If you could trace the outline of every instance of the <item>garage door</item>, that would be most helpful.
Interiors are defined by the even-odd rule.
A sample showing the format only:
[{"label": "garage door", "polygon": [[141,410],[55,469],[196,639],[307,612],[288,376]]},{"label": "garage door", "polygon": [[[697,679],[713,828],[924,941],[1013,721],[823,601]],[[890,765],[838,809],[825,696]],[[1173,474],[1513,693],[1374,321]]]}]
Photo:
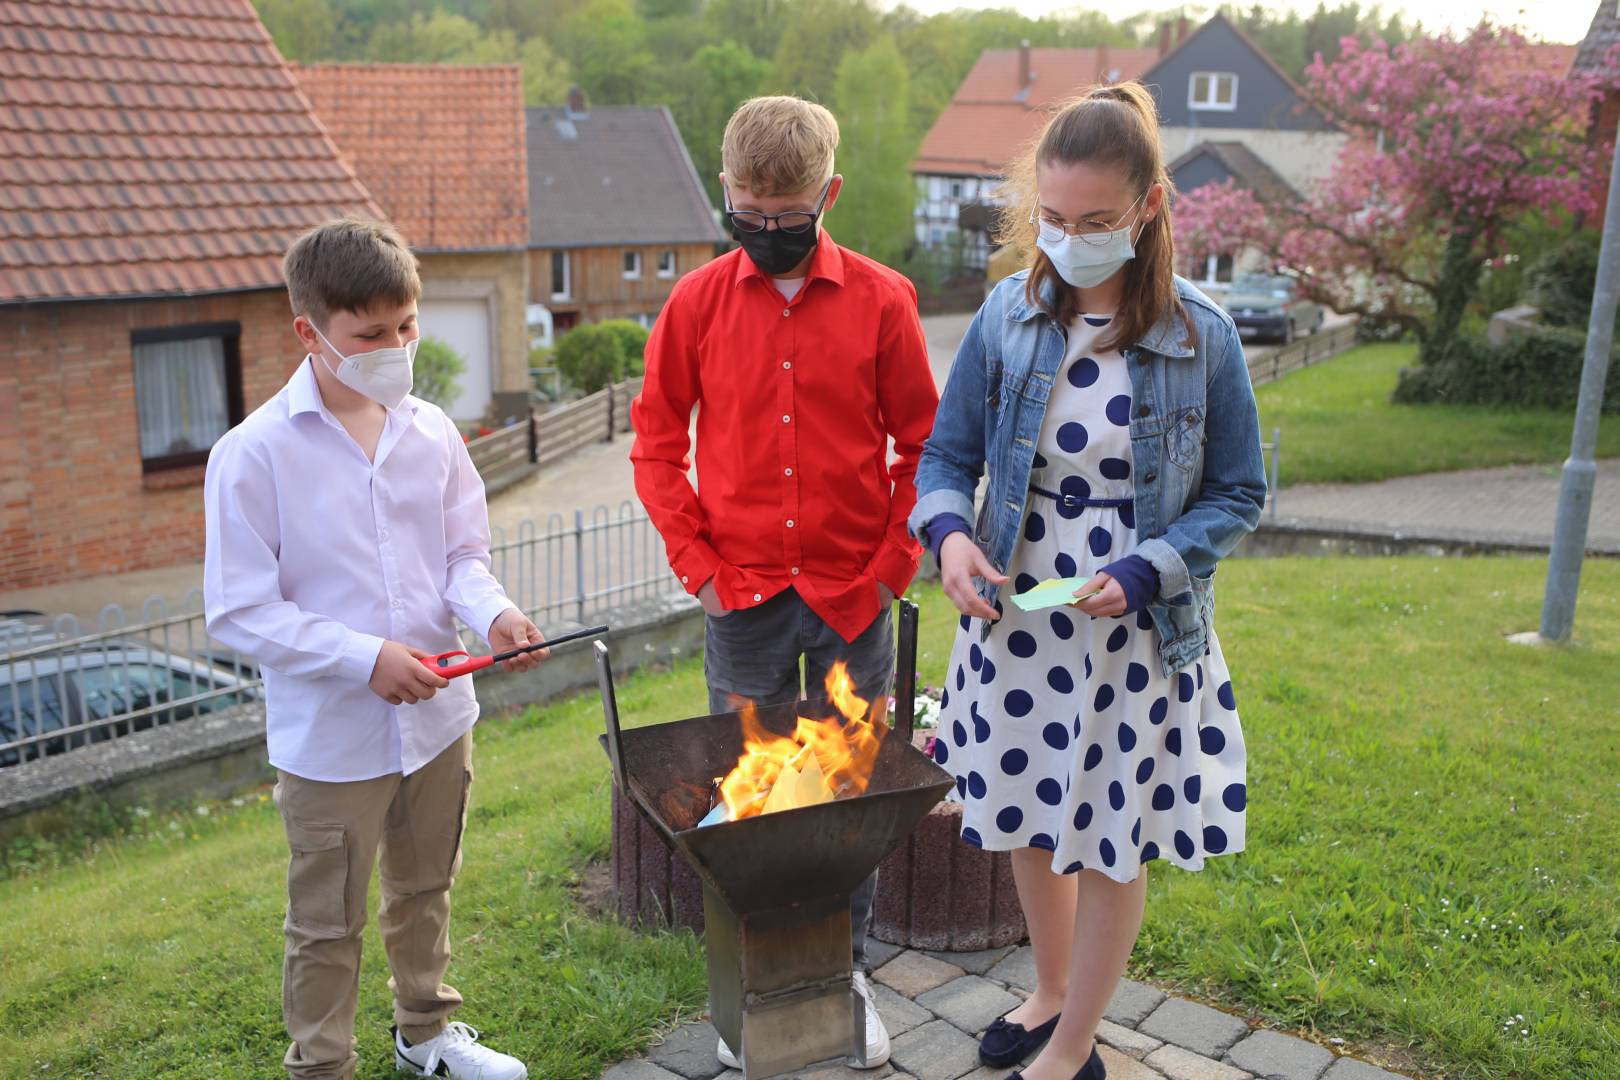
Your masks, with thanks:
[{"label": "garage door", "polygon": [[419,319],[423,334],[445,341],[463,360],[467,370],[458,378],[459,393],[446,409],[456,421],[473,421],[482,416],[491,402],[493,362],[489,308],[484,300],[424,299],[419,302]]}]

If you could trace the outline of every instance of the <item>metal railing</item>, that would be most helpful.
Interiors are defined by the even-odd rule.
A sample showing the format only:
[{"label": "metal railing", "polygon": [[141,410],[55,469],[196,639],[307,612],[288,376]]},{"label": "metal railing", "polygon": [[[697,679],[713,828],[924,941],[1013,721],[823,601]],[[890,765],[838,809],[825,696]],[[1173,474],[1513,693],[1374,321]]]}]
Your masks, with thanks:
[{"label": "metal railing", "polygon": [[[207,635],[201,589],[191,589],[177,610],[158,597],[149,598],[133,623],[118,605],[107,605],[91,633],[71,614],[51,619],[0,619],[0,767],[186,719],[260,696],[263,681],[252,662]],[[684,593],[665,561],[663,542],[644,512],[627,500],[614,509],[606,506],[549,516],[542,527],[526,520],[510,533],[493,529],[492,570],[510,598],[543,628],[590,619],[613,609]],[[471,652],[485,648],[480,635],[463,628],[463,643]]]}]

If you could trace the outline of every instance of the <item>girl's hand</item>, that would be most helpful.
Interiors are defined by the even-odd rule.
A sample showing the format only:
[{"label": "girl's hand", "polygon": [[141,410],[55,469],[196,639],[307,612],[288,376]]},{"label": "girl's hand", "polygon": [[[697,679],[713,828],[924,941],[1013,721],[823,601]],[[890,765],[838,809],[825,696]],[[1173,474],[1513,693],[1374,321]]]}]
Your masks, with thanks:
[{"label": "girl's hand", "polygon": [[1123,587],[1108,574],[1100,572],[1083,586],[1081,592],[1097,594],[1071,605],[1084,613],[1093,617],[1115,617],[1125,614],[1127,603]]},{"label": "girl's hand", "polygon": [[995,610],[978,595],[973,583],[973,577],[981,577],[997,585],[1003,585],[1009,580],[1006,576],[998,573],[967,533],[961,531],[950,534],[942,543],[940,553],[941,577],[947,595],[962,614],[995,622],[999,617]]}]

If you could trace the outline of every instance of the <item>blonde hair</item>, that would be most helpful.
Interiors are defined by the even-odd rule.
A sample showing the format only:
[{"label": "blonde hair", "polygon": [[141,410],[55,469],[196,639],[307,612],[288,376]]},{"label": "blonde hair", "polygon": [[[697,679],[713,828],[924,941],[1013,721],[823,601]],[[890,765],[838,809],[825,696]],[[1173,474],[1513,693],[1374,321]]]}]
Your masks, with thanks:
[{"label": "blonde hair", "polygon": [[834,153],[840,141],[837,121],[825,107],[793,96],[768,96],[749,99],[734,112],[725,129],[722,146],[722,161],[728,182],[765,197],[789,195],[824,186],[834,173]]},{"label": "blonde hair", "polygon": [[[1170,203],[1174,188],[1163,163],[1156,106],[1150,92],[1138,81],[1095,87],[1064,105],[1049,121],[1040,138],[1011,166],[1003,192],[1006,201],[996,224],[996,240],[1030,254],[1030,269],[1025,295],[1054,319],[1066,325],[1077,315],[1077,291],[1068,286],[1036,244],[1032,218],[1038,208],[1037,173],[1040,165],[1055,162],[1118,166],[1135,196],[1158,184],[1165,194],[1157,216],[1144,224],[1135,242],[1135,257],[1124,266],[1124,294],[1103,346],[1116,349],[1139,342],[1168,311],[1180,316],[1190,336],[1195,331],[1175,288]],[[1044,303],[1040,294],[1050,286],[1055,302]]]},{"label": "blonde hair", "polygon": [[389,223],[357,217],[330,220],[299,235],[283,258],[283,269],[293,313],[310,318],[324,330],[328,318],[334,311],[363,312],[382,302],[400,306],[419,299],[422,291],[417,262],[400,233]]}]

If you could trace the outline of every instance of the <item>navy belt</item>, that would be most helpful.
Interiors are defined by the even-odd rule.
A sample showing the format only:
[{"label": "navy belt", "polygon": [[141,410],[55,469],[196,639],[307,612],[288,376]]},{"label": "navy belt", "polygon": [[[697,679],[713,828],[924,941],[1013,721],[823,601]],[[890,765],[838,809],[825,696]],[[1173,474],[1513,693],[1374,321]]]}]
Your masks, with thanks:
[{"label": "navy belt", "polygon": [[1134,505],[1134,498],[1113,498],[1109,499],[1081,498],[1051,491],[1032,484],[1028,488],[1031,493],[1053,500],[1062,506],[1073,508],[1089,507],[1112,508],[1122,508]]}]

